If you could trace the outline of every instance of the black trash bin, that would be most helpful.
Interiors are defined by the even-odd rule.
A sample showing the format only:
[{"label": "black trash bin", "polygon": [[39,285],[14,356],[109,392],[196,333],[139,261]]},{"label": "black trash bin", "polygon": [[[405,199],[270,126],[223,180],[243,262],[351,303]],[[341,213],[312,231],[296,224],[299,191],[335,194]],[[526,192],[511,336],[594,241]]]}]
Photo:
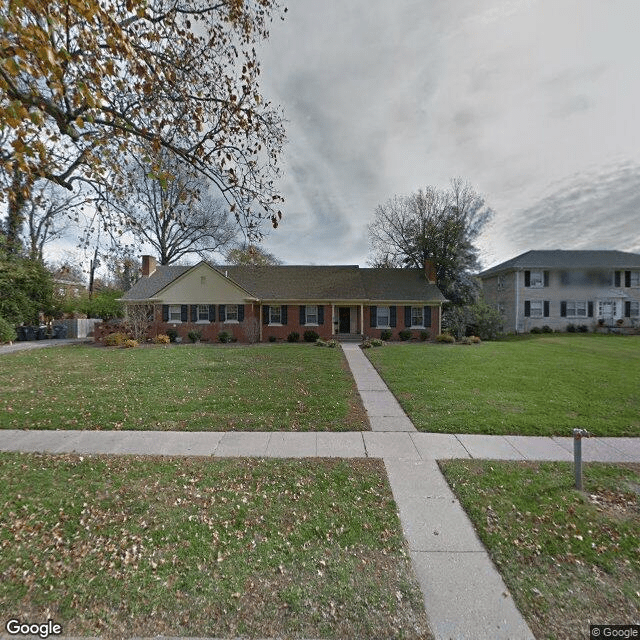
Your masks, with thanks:
[{"label": "black trash bin", "polygon": [[47,338],[47,326],[45,325],[40,325],[40,326],[36,328],[36,339],[39,340],[43,340]]},{"label": "black trash bin", "polygon": [[24,327],[25,335],[25,340],[30,341],[32,341],[36,339],[36,327],[30,326],[26,326]]},{"label": "black trash bin", "polygon": [[26,333],[26,327],[22,325],[21,325],[17,327],[17,337],[18,341],[25,341],[27,340]]},{"label": "black trash bin", "polygon": [[62,324],[53,326],[53,339],[65,339],[67,336],[67,326]]}]

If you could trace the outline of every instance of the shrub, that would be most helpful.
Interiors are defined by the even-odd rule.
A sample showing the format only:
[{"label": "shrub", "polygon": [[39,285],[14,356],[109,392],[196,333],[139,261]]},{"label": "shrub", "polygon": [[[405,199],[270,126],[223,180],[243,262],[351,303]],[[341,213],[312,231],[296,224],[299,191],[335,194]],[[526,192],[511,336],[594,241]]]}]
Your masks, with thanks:
[{"label": "shrub", "polygon": [[0,343],[8,342],[12,342],[16,340],[17,334],[13,325],[3,318],[0,317]]},{"label": "shrub", "polygon": [[570,333],[575,333],[576,331],[576,325],[572,323],[570,323],[569,325],[568,323],[566,330]]},{"label": "shrub", "polygon": [[376,347],[380,347],[384,345],[384,341],[380,339],[376,338],[373,338],[370,340],[371,346]]},{"label": "shrub", "polygon": [[333,339],[328,341],[327,340],[326,346],[330,348],[335,348],[339,346],[339,342],[337,340]]},{"label": "shrub", "polygon": [[201,338],[201,332],[193,330],[188,332],[188,338],[190,339],[192,343],[194,343],[198,342]]},{"label": "shrub", "polygon": [[548,334],[553,333],[553,331],[549,325],[544,325],[542,328],[542,333]]},{"label": "shrub", "polygon": [[229,332],[225,331],[221,331],[218,335],[218,341],[221,343],[227,343],[231,342],[232,338],[232,336]]},{"label": "shrub", "polygon": [[327,341],[323,340],[322,338],[318,338],[316,341],[316,346],[325,347],[327,346]]},{"label": "shrub", "polygon": [[471,345],[472,343],[472,341],[470,337],[467,337],[465,336],[458,341],[458,344],[467,345]]},{"label": "shrub", "polygon": [[277,341],[277,340],[276,336],[272,335],[271,334],[268,338],[269,342],[273,343]]},{"label": "shrub", "polygon": [[381,339],[385,341],[389,341],[392,337],[392,331],[388,329],[386,329],[381,332]]},{"label": "shrub", "polygon": [[287,337],[287,341],[291,343],[295,342],[299,342],[300,336],[298,332],[291,332]]},{"label": "shrub", "polygon": [[457,338],[469,335],[477,335],[484,340],[495,340],[502,331],[503,319],[499,311],[481,299],[474,304],[463,306],[450,304],[445,307],[442,318],[442,327],[444,331],[452,334]]},{"label": "shrub", "polygon": [[471,336],[470,339],[472,343],[477,344],[481,343],[482,341],[480,337],[476,336]]},{"label": "shrub", "polygon": [[130,338],[124,333],[120,332],[116,332],[110,334],[103,338],[103,344],[106,346],[121,346]]},{"label": "shrub", "polygon": [[404,329],[406,330],[403,330],[399,331],[398,335],[401,341],[407,341],[411,339],[412,335],[410,330]]},{"label": "shrub", "polygon": [[454,343],[455,339],[451,334],[447,333],[440,333],[436,338],[437,341],[441,343]]},{"label": "shrub", "polygon": [[168,335],[164,334],[160,334],[154,337],[154,343],[159,344],[169,344],[170,342],[170,338]]},{"label": "shrub", "polygon": [[138,346],[139,344],[137,340],[132,339],[128,339],[124,341],[123,346],[125,348],[134,348]]},{"label": "shrub", "polygon": [[319,334],[315,331],[311,330],[306,330],[303,335],[303,338],[305,342],[315,342],[319,339]]},{"label": "shrub", "polygon": [[419,336],[421,341],[426,341],[430,338],[430,334],[428,331],[424,330],[420,331],[420,336]]},{"label": "shrub", "polygon": [[172,343],[176,342],[175,341],[178,336],[178,332],[174,329],[170,329],[167,331],[167,335]]},{"label": "shrub", "polygon": [[533,327],[530,331],[531,334],[540,334],[542,333],[542,329],[539,327]]},{"label": "shrub", "polygon": [[365,340],[361,343],[360,347],[363,349],[367,349],[372,347],[371,341],[369,340]]},{"label": "shrub", "polygon": [[582,333],[588,333],[589,329],[587,325],[585,324],[583,324],[578,326],[578,331]]}]

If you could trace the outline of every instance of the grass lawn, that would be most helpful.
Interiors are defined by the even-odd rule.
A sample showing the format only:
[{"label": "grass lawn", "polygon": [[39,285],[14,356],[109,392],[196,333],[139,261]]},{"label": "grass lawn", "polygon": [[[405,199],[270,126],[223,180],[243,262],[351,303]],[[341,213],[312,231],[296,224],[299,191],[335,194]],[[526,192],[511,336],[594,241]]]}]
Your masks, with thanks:
[{"label": "grass lawn", "polygon": [[589,624],[637,624],[640,619],[640,465],[587,464],[584,468],[584,494],[573,490],[573,469],[571,463],[522,463],[468,460],[442,461],[440,465],[471,519],[537,639],[571,640],[589,637]]},{"label": "grass lawn", "polygon": [[412,420],[418,430],[433,432],[570,436],[573,428],[585,428],[599,436],[640,436],[640,336],[554,335],[470,345],[411,344],[369,349],[367,354]]},{"label": "grass lawn", "polygon": [[119,457],[1,453],[0,458],[0,610],[21,620],[44,621],[49,617],[63,626],[63,635],[113,637],[154,635],[213,637],[429,638],[421,593],[413,576],[393,498],[381,460],[283,460]]},{"label": "grass lawn", "polygon": [[100,429],[248,431],[348,431],[369,429],[365,414],[342,350],[287,344],[282,345],[228,346],[184,345],[153,346],[131,349],[79,346],[41,349],[4,355],[0,360],[0,428],[59,429]]}]

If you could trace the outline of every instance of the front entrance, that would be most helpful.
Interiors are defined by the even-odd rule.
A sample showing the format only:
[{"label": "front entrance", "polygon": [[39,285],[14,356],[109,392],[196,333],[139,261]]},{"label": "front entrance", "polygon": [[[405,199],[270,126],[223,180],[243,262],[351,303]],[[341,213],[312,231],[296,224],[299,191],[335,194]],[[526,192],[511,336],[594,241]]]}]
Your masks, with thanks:
[{"label": "front entrance", "polygon": [[338,309],[339,329],[339,333],[346,334],[350,333],[351,323],[351,311],[349,307],[339,307]]}]

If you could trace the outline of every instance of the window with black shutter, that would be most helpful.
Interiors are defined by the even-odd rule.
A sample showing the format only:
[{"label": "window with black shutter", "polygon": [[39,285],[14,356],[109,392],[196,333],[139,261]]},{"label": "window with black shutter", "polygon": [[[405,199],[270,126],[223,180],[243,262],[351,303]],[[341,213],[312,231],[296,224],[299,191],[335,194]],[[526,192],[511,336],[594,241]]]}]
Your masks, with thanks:
[{"label": "window with black shutter", "polygon": [[550,302],[548,301],[544,301],[544,317],[549,317],[550,313]]},{"label": "window with black shutter", "polygon": [[237,310],[237,316],[238,322],[242,322],[244,321],[245,313],[245,309],[244,305],[238,305]]},{"label": "window with black shutter", "polygon": [[375,306],[370,306],[370,327],[372,328],[376,328],[377,326],[377,307]]},{"label": "window with black shutter", "polygon": [[560,305],[561,311],[560,313],[561,317],[566,317],[567,315],[567,305],[566,301],[561,301]]},{"label": "window with black shutter", "polygon": [[410,306],[405,306],[404,309],[404,324],[405,328],[409,328],[412,326],[412,322],[411,311],[412,307]]},{"label": "window with black shutter", "polygon": [[397,308],[395,305],[389,307],[390,315],[389,326],[395,328],[397,325]]},{"label": "window with black shutter", "polygon": [[427,327],[431,327],[431,311],[432,311],[431,307],[425,305],[424,310],[424,326]]},{"label": "window with black shutter", "polygon": [[615,271],[614,278],[614,286],[616,287],[620,287],[621,285],[621,272],[619,271]]},{"label": "window with black shutter", "polygon": [[223,323],[226,321],[226,305],[219,305],[219,311],[218,318],[219,316],[219,321]]},{"label": "window with black shutter", "polygon": [[530,279],[531,272],[528,270],[527,269],[524,273],[524,278],[525,282],[524,286],[526,287],[530,287],[531,281],[531,277]]},{"label": "window with black shutter", "polygon": [[531,304],[529,300],[525,300],[524,303],[524,316],[526,317],[530,317],[531,313]]},{"label": "window with black shutter", "polygon": [[631,271],[625,271],[625,287],[629,288],[630,286],[631,288]]}]

